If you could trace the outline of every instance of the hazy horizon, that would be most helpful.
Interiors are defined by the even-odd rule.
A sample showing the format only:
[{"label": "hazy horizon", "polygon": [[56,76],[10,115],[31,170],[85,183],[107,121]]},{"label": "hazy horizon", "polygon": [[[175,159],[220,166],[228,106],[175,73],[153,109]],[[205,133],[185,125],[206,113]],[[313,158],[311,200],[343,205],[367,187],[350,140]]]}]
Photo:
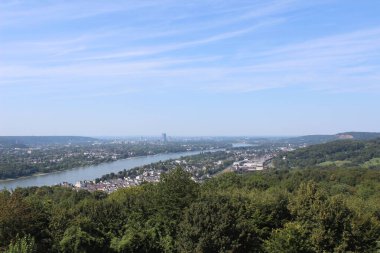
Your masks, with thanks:
[{"label": "hazy horizon", "polygon": [[365,132],[380,132],[380,119],[377,115],[380,106],[380,2],[368,0],[360,1],[349,0],[317,1],[287,0],[255,1],[229,1],[213,0],[185,2],[172,0],[148,1],[36,1],[3,0],[0,4],[0,136],[158,136],[165,131],[170,136],[297,136],[317,134],[333,134],[352,131]]},{"label": "hazy horizon", "polygon": [[[378,133],[380,132],[360,131],[345,131],[337,133],[314,133],[302,135],[289,135],[285,134],[281,135],[169,135],[167,132],[167,138],[171,139],[192,138],[287,138],[307,136],[314,135],[334,135],[348,133],[358,133],[362,132],[369,133]],[[147,138],[162,139],[162,133],[158,134],[154,134],[148,135],[144,134],[130,135],[0,135],[0,137],[86,137],[103,139],[112,138],[128,139],[129,138]]]}]

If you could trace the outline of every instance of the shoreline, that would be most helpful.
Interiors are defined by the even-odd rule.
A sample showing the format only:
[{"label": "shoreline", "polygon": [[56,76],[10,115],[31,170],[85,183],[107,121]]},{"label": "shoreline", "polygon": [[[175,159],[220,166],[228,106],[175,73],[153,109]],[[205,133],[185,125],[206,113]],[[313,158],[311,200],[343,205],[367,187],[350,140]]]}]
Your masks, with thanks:
[{"label": "shoreline", "polygon": [[107,162],[103,162],[97,163],[90,165],[75,167],[67,169],[62,170],[58,170],[50,172],[40,172],[36,173],[26,176],[17,177],[17,178],[0,179],[0,184],[14,181],[22,179],[26,179],[41,176],[53,174],[72,170],[89,167],[94,166],[99,166],[97,165],[112,163],[120,161],[133,159],[140,158],[153,157],[158,155],[171,154],[185,153],[198,152],[206,151],[207,152],[215,150],[222,150],[220,149],[213,149],[209,150],[197,150],[185,151],[162,153],[153,154],[149,155],[137,156],[130,157]]},{"label": "shoreline", "polygon": [[9,182],[21,179],[34,177],[39,176],[40,176],[53,173],[60,172],[58,171],[53,171],[55,172],[44,173],[40,172],[42,173],[35,173],[27,176],[23,176],[15,178],[0,179],[0,183],[7,182]]}]

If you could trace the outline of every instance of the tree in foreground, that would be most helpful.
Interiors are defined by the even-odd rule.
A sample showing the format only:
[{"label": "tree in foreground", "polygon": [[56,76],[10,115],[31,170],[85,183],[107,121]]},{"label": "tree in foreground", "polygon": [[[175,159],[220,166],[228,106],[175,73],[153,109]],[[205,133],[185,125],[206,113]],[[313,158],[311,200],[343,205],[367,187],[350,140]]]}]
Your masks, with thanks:
[{"label": "tree in foreground", "polygon": [[37,252],[37,246],[36,246],[34,238],[29,235],[23,236],[25,237],[20,238],[17,236],[16,238],[8,247],[4,252],[5,253],[33,253]]}]

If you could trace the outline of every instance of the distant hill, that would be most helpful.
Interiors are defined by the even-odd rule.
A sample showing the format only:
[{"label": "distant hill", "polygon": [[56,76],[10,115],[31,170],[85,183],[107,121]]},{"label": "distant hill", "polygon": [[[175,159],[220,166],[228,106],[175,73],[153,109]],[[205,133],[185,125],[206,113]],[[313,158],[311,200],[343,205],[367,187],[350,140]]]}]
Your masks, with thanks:
[{"label": "distant hill", "polygon": [[38,145],[50,145],[59,144],[63,145],[68,144],[76,144],[92,142],[98,140],[90,137],[74,136],[0,136],[0,146],[10,147],[22,147]]},{"label": "distant hill", "polygon": [[345,133],[340,133],[332,135],[312,135],[302,136],[285,139],[281,140],[287,143],[300,145],[301,144],[311,145],[315,144],[319,144],[333,141],[338,140],[352,139],[357,140],[368,140],[373,139],[380,138],[380,133],[374,132],[343,132]]},{"label": "distant hill", "polygon": [[308,145],[317,144],[323,143],[336,140],[336,135],[306,135],[308,136],[304,136],[294,137],[281,140],[286,143],[295,144],[297,145],[304,144]]},{"label": "distant hill", "polygon": [[345,137],[354,139],[359,140],[368,140],[378,138],[380,138],[380,133],[374,132],[344,132],[346,133],[342,133],[335,135],[339,138],[340,137]]},{"label": "distant hill", "polygon": [[[353,167],[380,168],[380,139],[366,140],[353,140],[351,137],[351,140],[338,140],[322,144],[312,145],[308,147],[295,150],[294,151],[281,153],[273,162],[276,168],[283,169],[295,168],[330,167]],[[363,138],[369,138],[369,135],[353,135]]]}]

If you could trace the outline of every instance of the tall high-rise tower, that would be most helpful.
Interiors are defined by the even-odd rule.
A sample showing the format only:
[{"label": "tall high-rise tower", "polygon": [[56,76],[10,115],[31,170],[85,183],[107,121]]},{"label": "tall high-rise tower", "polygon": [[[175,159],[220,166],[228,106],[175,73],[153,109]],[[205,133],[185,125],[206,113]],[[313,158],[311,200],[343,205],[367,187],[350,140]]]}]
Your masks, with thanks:
[{"label": "tall high-rise tower", "polygon": [[167,137],[166,133],[162,133],[162,140],[165,144],[167,141]]}]

